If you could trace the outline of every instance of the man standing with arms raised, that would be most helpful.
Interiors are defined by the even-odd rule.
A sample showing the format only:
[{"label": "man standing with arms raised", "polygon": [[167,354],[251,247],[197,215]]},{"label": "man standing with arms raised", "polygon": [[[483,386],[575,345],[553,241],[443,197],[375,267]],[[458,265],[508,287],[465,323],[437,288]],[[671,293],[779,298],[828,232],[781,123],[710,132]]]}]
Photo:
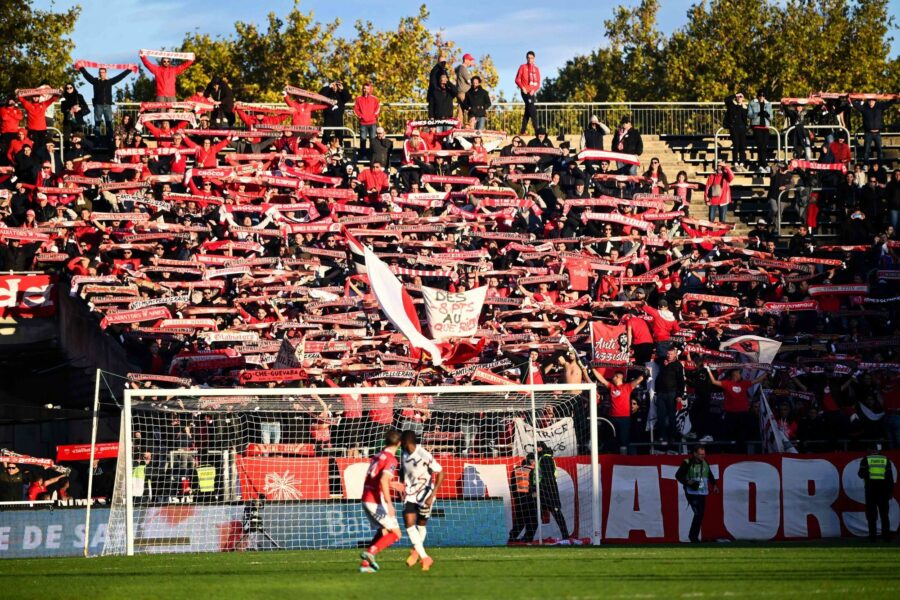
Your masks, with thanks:
[{"label": "man standing with arms raised", "polygon": [[526,63],[521,65],[518,70],[515,80],[516,85],[520,89],[524,104],[524,110],[522,123],[519,135],[525,135],[527,132],[527,125],[530,118],[533,128],[537,127],[536,93],[540,89],[541,79],[540,70],[535,64],[535,53],[529,50],[526,55]]},{"label": "man standing with arms raised", "polygon": [[176,91],[176,78],[194,63],[193,58],[189,58],[177,66],[173,66],[171,59],[167,56],[163,56],[158,64],[155,64],[148,59],[148,51],[142,49],[139,54],[140,59],[149,71],[154,74],[156,87],[156,102],[174,102],[177,100]]},{"label": "man standing with arms raised", "polygon": [[110,79],[107,76],[107,67],[99,67],[99,76],[95,77],[90,74],[85,67],[81,66],[79,71],[86,81],[92,85],[93,89],[94,125],[95,133],[99,138],[99,131],[101,119],[105,125],[106,137],[111,139],[113,135],[113,97],[112,90],[113,86],[124,79],[131,71],[127,69]]}]

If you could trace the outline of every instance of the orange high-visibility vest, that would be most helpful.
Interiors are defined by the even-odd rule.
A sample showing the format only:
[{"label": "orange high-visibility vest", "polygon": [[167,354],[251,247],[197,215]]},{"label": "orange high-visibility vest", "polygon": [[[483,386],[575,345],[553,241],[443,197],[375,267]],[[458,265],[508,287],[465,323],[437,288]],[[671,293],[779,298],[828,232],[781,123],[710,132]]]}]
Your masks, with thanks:
[{"label": "orange high-visibility vest", "polygon": [[520,465],[514,468],[513,475],[514,486],[514,491],[518,493],[525,494],[529,493],[530,484],[529,486],[530,475],[532,468],[530,467]]}]

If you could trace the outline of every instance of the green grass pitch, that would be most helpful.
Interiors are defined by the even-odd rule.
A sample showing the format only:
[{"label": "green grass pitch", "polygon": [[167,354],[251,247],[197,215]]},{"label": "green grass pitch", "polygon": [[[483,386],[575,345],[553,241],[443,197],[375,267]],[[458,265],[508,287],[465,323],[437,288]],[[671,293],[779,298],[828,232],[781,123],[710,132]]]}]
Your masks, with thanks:
[{"label": "green grass pitch", "polygon": [[0,560],[0,596],[7,599],[131,599],[146,598],[207,600],[241,598],[312,598],[426,600],[481,598],[510,600],[570,598],[574,599],[747,597],[900,598],[900,547],[859,543],[817,544],[709,544],[686,546],[644,546],[490,548],[433,548],[435,563],[430,573],[405,567],[406,550],[388,550],[380,556],[381,572],[359,575],[357,551],[312,551],[140,556],[85,559]]}]

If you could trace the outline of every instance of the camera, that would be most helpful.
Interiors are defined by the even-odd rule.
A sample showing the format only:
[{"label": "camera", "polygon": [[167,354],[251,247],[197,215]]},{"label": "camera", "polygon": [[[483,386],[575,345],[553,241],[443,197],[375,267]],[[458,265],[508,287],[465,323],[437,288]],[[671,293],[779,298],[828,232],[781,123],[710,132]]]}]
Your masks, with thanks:
[{"label": "camera", "polygon": [[255,499],[251,500],[245,505],[243,519],[243,530],[248,533],[263,531],[263,526],[261,514],[264,504],[264,496],[260,495],[259,499]]}]

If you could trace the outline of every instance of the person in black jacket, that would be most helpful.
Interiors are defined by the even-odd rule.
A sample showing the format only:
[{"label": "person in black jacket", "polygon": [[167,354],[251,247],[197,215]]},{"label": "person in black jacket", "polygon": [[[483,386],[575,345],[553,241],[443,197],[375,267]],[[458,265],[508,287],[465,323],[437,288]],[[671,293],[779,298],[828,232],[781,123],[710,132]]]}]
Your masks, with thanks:
[{"label": "person in black jacket", "polygon": [[583,131],[582,138],[582,149],[604,150],[604,135],[608,134],[610,130],[608,126],[600,122],[599,118],[595,115],[592,115],[590,121],[588,128]]},{"label": "person in black jacket", "polygon": [[676,472],[675,479],[682,484],[688,502],[694,514],[689,532],[689,540],[693,543],[698,543],[700,539],[700,533],[705,511],[706,497],[711,489],[718,494],[717,481],[711,470],[706,458],[706,451],[704,446],[697,446],[691,456],[683,461]]},{"label": "person in black jacket", "polygon": [[102,119],[105,125],[106,136],[111,139],[113,134],[113,100],[112,87],[126,77],[131,71],[125,70],[111,79],[107,78],[107,68],[99,68],[99,77],[93,76],[82,66],[78,71],[93,87],[94,124],[96,133],[99,137],[99,126]]},{"label": "person in black jacket", "polygon": [[877,445],[869,449],[869,454],[860,461],[858,472],[858,477],[864,481],[866,515],[870,540],[873,542],[877,541],[878,525],[877,521],[879,516],[881,521],[881,534],[884,542],[890,542],[893,533],[890,525],[889,510],[895,484],[892,463],[888,458],[878,452]]},{"label": "person in black jacket", "polygon": [[[633,127],[631,116],[626,115],[621,119],[620,124],[613,137],[611,147],[611,151],[639,156],[643,153],[643,144],[641,135],[639,131]],[[620,173],[631,175],[637,175],[637,166],[624,163],[616,163]]]},{"label": "person in black jacket", "polygon": [[463,109],[467,111],[470,118],[469,123],[469,127],[479,130],[483,130],[486,126],[487,112],[491,105],[491,101],[489,93],[481,85],[481,79],[478,75],[471,78],[471,88],[466,92],[463,103]]},{"label": "person in black jacket", "polygon": [[[437,86],[432,90],[429,102],[429,117],[437,119],[449,119],[453,117],[454,111],[454,101],[457,95],[456,87],[449,80],[448,74],[439,74],[439,80]],[[443,128],[436,128],[437,132],[443,131]]]},{"label": "person in black jacket", "polygon": [[234,95],[227,78],[220,76],[214,76],[203,92],[204,97],[218,103],[213,112],[210,120],[214,127],[220,127],[227,123],[228,128],[232,128],[235,122],[234,103]]},{"label": "person in black jacket", "polygon": [[61,110],[63,114],[63,129],[66,136],[73,130],[80,130],[84,128],[85,122],[85,117],[88,113],[88,106],[84,98],[76,89],[73,83],[68,83],[64,86],[61,104]]},{"label": "person in black jacket", "polygon": [[884,111],[893,104],[896,100],[892,100],[884,102],[879,102],[870,97],[864,104],[859,101],[852,101],[853,107],[860,112],[863,119],[864,143],[864,162],[870,161],[871,147],[874,141],[876,152],[876,160],[881,161],[883,157],[882,141],[880,132],[883,127],[883,119]]},{"label": "person in black jacket", "polygon": [[[553,144],[547,134],[547,130],[543,127],[540,127],[535,130],[535,137],[527,143],[527,147],[532,148],[554,148]],[[551,155],[539,155],[539,160],[536,166],[537,170],[541,171],[545,170],[553,164],[555,157]]]},{"label": "person in black jacket", "polygon": [[797,232],[791,237],[789,245],[789,256],[811,256],[815,251],[816,244],[814,238],[806,224],[801,224]]},{"label": "person in black jacket", "polygon": [[428,105],[428,114],[429,118],[442,118],[435,115],[434,110],[435,106],[433,99],[435,90],[440,86],[442,76],[446,76],[448,82],[449,80],[449,67],[448,63],[445,59],[440,58],[437,64],[431,70],[429,74],[429,82],[427,90],[426,98]]},{"label": "person in black jacket", "polygon": [[678,436],[676,420],[676,408],[679,401],[685,397],[686,382],[684,366],[678,359],[678,348],[673,345],[667,348],[664,356],[657,358],[658,372],[655,378],[654,386],[658,428],[660,432],[660,440],[666,442],[676,442]]},{"label": "person in black jacket", "polygon": [[[546,511],[552,514],[560,530],[562,539],[568,539],[569,533],[565,518],[561,509],[561,503],[556,476],[556,468],[552,450],[543,442],[537,442],[538,451],[537,468],[532,470],[530,476],[530,489],[532,497],[537,499],[539,493],[541,512]],[[522,541],[533,541],[537,526],[537,519],[530,520]],[[537,515],[539,519],[542,515]]]},{"label": "person in black jacket", "polygon": [[371,155],[372,161],[383,165],[386,171],[390,168],[390,155],[393,148],[393,141],[387,137],[384,128],[379,125],[376,129],[376,133],[375,137],[371,142]]},{"label": "person in black jacket", "polygon": [[732,142],[732,161],[737,168],[745,169],[747,161],[746,152],[746,134],[748,109],[744,102],[744,95],[739,92],[724,99],[725,111],[723,125],[729,132]]},{"label": "person in black jacket", "polygon": [[334,81],[322,88],[319,93],[336,101],[334,105],[324,111],[324,126],[326,130],[325,136],[329,138],[336,137],[343,142],[345,132],[340,128],[344,128],[344,117],[345,107],[351,100],[351,95],[346,89],[343,83],[339,81]]}]

